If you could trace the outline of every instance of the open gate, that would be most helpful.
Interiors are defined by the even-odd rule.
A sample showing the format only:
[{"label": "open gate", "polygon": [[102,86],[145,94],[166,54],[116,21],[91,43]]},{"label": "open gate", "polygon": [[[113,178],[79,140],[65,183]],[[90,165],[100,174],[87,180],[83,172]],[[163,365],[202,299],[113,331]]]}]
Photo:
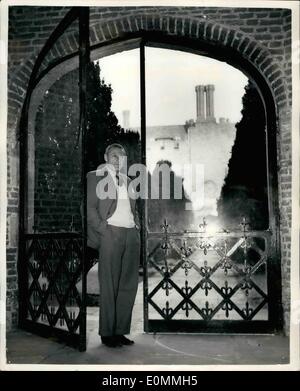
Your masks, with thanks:
[{"label": "open gate", "polygon": [[[20,242],[18,262],[19,284],[19,326],[31,332],[60,339],[82,351],[86,349],[86,305],[85,301],[86,289],[85,263],[86,245],[86,217],[85,208],[80,208],[81,203],[85,204],[86,195],[85,184],[85,138],[86,114],[85,105],[86,83],[86,67],[89,60],[89,8],[75,7],[69,12],[51,35],[38,56],[31,75],[21,118],[20,127]],[[66,57],[74,59],[67,79],[60,70]]]}]

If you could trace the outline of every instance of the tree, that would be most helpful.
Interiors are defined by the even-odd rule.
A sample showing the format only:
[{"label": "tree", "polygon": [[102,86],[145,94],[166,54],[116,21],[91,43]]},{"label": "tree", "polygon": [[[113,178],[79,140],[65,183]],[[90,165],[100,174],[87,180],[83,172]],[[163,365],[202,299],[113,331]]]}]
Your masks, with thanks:
[{"label": "tree", "polygon": [[257,89],[253,84],[249,81],[245,88],[245,93],[242,100],[243,104],[242,115],[240,122],[236,124],[236,139],[232,149],[231,157],[228,166],[228,173],[225,180],[218,203],[218,213],[222,222],[226,226],[236,226],[244,215],[249,221],[251,228],[260,229],[267,228],[268,224],[267,180],[266,138],[265,128],[266,124],[264,107]]},{"label": "tree", "polygon": [[112,90],[111,85],[107,84],[101,77],[101,72],[99,63],[90,62],[88,69],[87,98],[87,156],[88,161],[87,164],[87,170],[95,170],[99,164],[104,163],[104,156],[105,148],[110,144],[116,142],[124,145],[128,152],[128,166],[133,163],[140,161],[140,156],[139,133],[132,131],[123,129],[118,123],[118,119],[111,109],[112,101]]}]

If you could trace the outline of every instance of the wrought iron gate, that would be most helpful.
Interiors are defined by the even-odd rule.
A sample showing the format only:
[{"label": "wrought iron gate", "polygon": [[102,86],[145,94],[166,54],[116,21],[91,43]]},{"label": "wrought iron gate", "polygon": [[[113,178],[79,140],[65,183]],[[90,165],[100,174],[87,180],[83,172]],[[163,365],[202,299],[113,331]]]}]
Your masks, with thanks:
[{"label": "wrought iron gate", "polygon": [[[86,163],[85,139],[86,115],[85,103],[86,85],[86,70],[89,59],[89,9],[84,7],[76,7],[71,9],[49,38],[36,60],[30,80],[21,118],[20,132],[20,238],[18,267],[19,279],[19,326],[31,332],[46,336],[53,336],[82,350],[86,349],[86,306],[85,302],[86,288],[85,258],[86,250],[86,211],[80,205],[86,205],[85,167]],[[72,59],[70,70],[72,76],[66,84],[63,79],[65,72],[60,72],[61,63],[67,59]],[[63,121],[60,121],[59,110],[65,109]],[[70,90],[70,79],[72,91],[68,96],[67,87]]]},{"label": "wrought iron gate", "polygon": [[27,273],[28,289],[25,294],[26,298],[27,316],[22,322],[22,326],[31,331],[35,331],[47,335],[51,330],[55,336],[60,337],[73,345],[79,344],[80,328],[84,312],[84,308],[83,295],[79,291],[76,285],[79,278],[82,282],[83,237],[79,234],[65,233],[54,233],[29,234],[25,236],[26,240],[26,251],[23,260],[27,267]]},{"label": "wrought iron gate", "polygon": [[[144,270],[144,331],[149,332],[188,332],[211,333],[267,333],[280,332],[282,327],[281,283],[278,208],[277,200],[276,153],[275,118],[266,87],[260,83],[261,90],[266,97],[265,104],[271,109],[266,115],[268,134],[266,145],[267,177],[266,183],[268,202],[269,220],[265,230],[252,230],[244,217],[240,225],[233,230],[222,229],[216,232],[211,231],[205,220],[194,230],[178,229],[166,220],[161,226],[161,231],[149,228],[148,211],[156,207],[153,203],[149,208],[147,199],[142,210],[142,250]],[[145,36],[141,43],[140,54],[141,116],[142,162],[147,166],[146,138],[151,136],[147,135],[146,117],[145,48],[148,42]],[[164,212],[162,206],[155,216],[156,220],[162,221]],[[155,46],[150,38],[150,46]],[[181,227],[186,224],[181,221]],[[181,219],[177,215],[175,220]],[[159,221],[155,221],[156,228]]]},{"label": "wrought iron gate", "polygon": [[180,332],[224,332],[270,333],[276,330],[275,318],[279,316],[274,295],[274,279],[271,243],[272,234],[270,230],[264,231],[248,231],[244,223],[242,230],[234,232],[208,233],[203,225],[199,232],[178,234],[170,233],[167,221],[164,222],[162,233],[147,233],[147,254],[145,284],[145,323],[147,331]]}]

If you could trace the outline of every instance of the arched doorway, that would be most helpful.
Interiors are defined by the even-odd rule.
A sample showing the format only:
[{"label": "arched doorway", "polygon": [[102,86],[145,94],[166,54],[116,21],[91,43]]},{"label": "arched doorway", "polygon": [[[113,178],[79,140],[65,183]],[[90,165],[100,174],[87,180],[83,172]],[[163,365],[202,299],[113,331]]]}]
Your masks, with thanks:
[{"label": "arched doorway", "polygon": [[[81,224],[79,211],[80,201],[85,199],[85,162],[86,156],[85,101],[87,64],[89,60],[88,9],[73,9],[58,27],[39,57],[32,77],[22,115],[21,126],[21,204],[19,269],[20,281],[20,326],[46,335],[50,333],[67,339],[84,350],[86,322],[85,315],[85,296],[86,290],[85,273],[86,245],[85,241],[86,213],[83,213],[83,224]],[[146,163],[147,155],[145,144],[147,133],[145,102],[145,60],[144,51],[146,46],[169,48],[200,54],[227,62],[244,72],[256,85],[265,106],[267,132],[269,227],[261,232],[244,229],[234,233],[225,232],[212,235],[219,239],[218,245],[211,242],[212,236],[205,228],[196,232],[169,232],[166,224],[161,232],[148,232],[146,203],[142,209],[143,237],[142,245],[144,272],[144,319],[145,331],[230,332],[248,332],[257,333],[278,331],[281,327],[281,305],[279,241],[277,205],[276,142],[276,110],[273,96],[262,74],[249,62],[232,49],[217,47],[204,40],[196,40],[176,35],[172,36],[156,31],[138,31],[91,47],[91,59],[135,47],[140,47],[141,103],[141,162]],[[75,212],[71,208],[65,220],[61,218],[58,204],[36,198],[42,192],[30,182],[29,171],[37,186],[42,183],[39,173],[43,172],[43,159],[47,154],[44,135],[30,134],[30,125],[34,130],[35,122],[41,120],[41,112],[35,117],[40,102],[39,95],[58,94],[64,95],[59,89],[51,91],[51,75],[67,73],[65,69],[74,70],[72,82],[74,90],[79,83],[80,108],[70,108],[69,122],[64,125],[70,132],[64,141],[64,155],[54,155],[51,169],[56,169],[52,183],[53,187],[46,191],[54,197],[57,189],[63,192],[61,183],[54,181],[69,169],[66,157],[73,147],[72,159],[78,169],[76,184],[71,183],[71,199],[76,198]],[[255,238],[264,243],[259,250],[259,264],[267,265],[267,292],[263,292],[262,308],[267,302],[268,310],[268,319],[256,321],[254,312],[239,310],[240,319],[214,320],[215,311],[210,308],[196,308],[192,296],[201,290],[201,286],[212,284],[211,275],[217,269],[230,264],[230,254],[237,249],[251,247]],[[203,267],[193,268],[199,274],[200,282],[196,289],[186,292],[175,284],[172,277],[178,268],[187,269],[192,265],[188,259],[188,241],[198,241],[197,246],[204,252],[210,248],[217,250],[218,259],[215,270]],[[171,236],[180,252],[175,269],[170,269],[167,261],[164,268],[157,266],[162,277],[157,285],[149,290],[148,277],[149,258],[149,243],[155,239],[167,253]],[[193,306],[200,317],[196,320],[174,320],[175,308],[158,307],[152,299],[157,289],[176,289],[181,298],[176,308]],[[235,306],[231,296],[246,284],[252,286],[256,265],[249,269],[235,268],[240,277],[239,287],[229,290],[224,286],[217,287],[221,300],[217,306],[229,308]],[[60,142],[57,122],[47,123],[46,134],[52,146]],[[47,213],[42,213],[42,220],[37,218],[37,209],[47,205]],[[151,319],[149,315],[149,306],[155,308],[159,318]],[[38,143],[44,148],[33,156],[32,152]],[[79,278],[82,282],[82,293],[77,292],[76,285]],[[225,242],[231,239],[230,249]],[[55,223],[55,209],[59,223]],[[65,84],[65,88],[70,85],[68,80]],[[68,107],[67,101],[61,107]],[[54,227],[49,232],[49,225]],[[67,41],[68,49],[64,46]]]}]

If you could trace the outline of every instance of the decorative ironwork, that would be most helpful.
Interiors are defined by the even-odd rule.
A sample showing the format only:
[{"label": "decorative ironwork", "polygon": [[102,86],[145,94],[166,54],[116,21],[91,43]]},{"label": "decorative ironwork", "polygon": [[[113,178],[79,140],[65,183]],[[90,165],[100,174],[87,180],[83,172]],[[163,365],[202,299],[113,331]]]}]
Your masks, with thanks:
[{"label": "decorative ironwork", "polygon": [[203,222],[199,224],[200,232],[204,233],[206,232],[206,228],[207,224],[205,217],[203,217]]},{"label": "decorative ironwork", "polygon": [[[161,243],[161,249],[163,250],[164,256],[164,262],[165,266],[162,269],[162,270],[166,276],[167,275],[169,274],[168,255],[171,245],[168,234],[168,228],[169,226],[166,219],[165,218],[164,223],[161,227],[163,230],[163,239]],[[166,293],[168,294],[170,288],[167,286],[169,286],[168,283],[164,286],[166,286]]]},{"label": "decorative ironwork", "polygon": [[246,317],[249,318],[250,318],[252,313],[253,313],[253,309],[251,308],[250,307],[249,302],[247,301],[245,306],[246,307],[242,309],[244,310],[242,310]]},{"label": "decorative ironwork", "polygon": [[205,259],[204,263],[204,267],[201,267],[200,270],[202,274],[204,277],[200,282],[200,288],[204,290],[205,290],[205,294],[207,297],[209,290],[211,290],[212,289],[212,285],[210,279],[211,272],[212,268],[208,266],[207,267],[207,262]]},{"label": "decorative ironwork", "polygon": [[[268,320],[268,305],[269,301],[267,283],[266,270],[261,267],[267,264],[269,253],[270,231],[252,231],[248,230],[249,225],[244,218],[241,223],[242,231],[238,232],[230,232],[226,230],[213,234],[206,231],[207,224],[205,218],[202,225],[203,232],[178,234],[170,233],[168,223],[164,222],[162,235],[148,233],[148,240],[156,244],[148,255],[148,261],[155,269],[162,278],[150,289],[146,299],[148,304],[165,320],[190,318],[192,313],[194,318],[208,322],[213,320],[232,319],[243,321],[253,321],[259,313],[261,318]],[[208,297],[203,307],[197,304],[203,297]],[[251,257],[250,250],[256,254],[255,262]],[[163,250],[160,257],[157,249]],[[164,301],[165,296],[169,296],[168,301]],[[258,243],[263,243],[262,249]],[[159,266],[161,261],[165,266]],[[249,296],[250,289],[253,293]],[[180,270],[185,272],[180,274]]]},{"label": "decorative ironwork", "polygon": [[249,290],[253,289],[252,288],[251,277],[251,273],[252,269],[249,265],[248,267],[245,263],[244,268],[244,274],[245,272],[243,284],[241,287],[241,289],[245,291],[245,295],[248,296],[249,294]]},{"label": "decorative ironwork", "polygon": [[189,315],[189,313],[192,309],[192,305],[187,302],[184,302],[182,306],[182,308],[185,312],[187,318]]},{"label": "decorative ironwork", "polygon": [[213,309],[209,307],[209,303],[207,300],[205,303],[205,308],[202,308],[202,312],[205,314],[205,318],[208,319],[209,319],[213,312]]},{"label": "decorative ironwork", "polygon": [[184,241],[184,243],[182,247],[180,248],[181,252],[181,258],[183,262],[181,266],[185,271],[185,275],[187,276],[189,271],[192,267],[192,263],[187,259],[192,253],[192,251],[191,247],[188,247],[186,241]]},{"label": "decorative ironwork", "polygon": [[64,327],[68,332],[73,333],[79,332],[80,313],[82,304],[81,296],[76,285],[82,273],[82,262],[80,262],[82,255],[82,238],[77,234],[65,234],[61,236],[58,234],[35,234],[28,235],[27,246],[27,250],[25,258],[29,275],[28,293],[27,302],[27,319],[35,323],[42,323],[54,328]]},{"label": "decorative ironwork", "polygon": [[169,305],[169,303],[170,302],[166,301],[166,307],[163,308],[163,313],[167,316],[165,317],[170,318],[173,310]]},{"label": "decorative ironwork", "polygon": [[188,286],[188,282],[186,279],[185,284],[185,286],[181,288],[183,292],[187,295],[189,295],[192,290],[192,288]]},{"label": "decorative ironwork", "polygon": [[[251,244],[249,243],[248,238],[246,234],[247,231],[250,226],[245,217],[244,216],[240,225],[244,234],[244,240],[242,244],[241,245],[242,250],[243,248],[244,258],[244,266],[245,272],[248,268],[247,259],[247,250],[251,248]],[[249,290],[246,290],[246,294],[248,291]]]},{"label": "decorative ironwork", "polygon": [[210,249],[212,247],[211,243],[207,240],[201,240],[198,244],[197,246],[202,250],[203,250],[204,255],[207,255],[208,249]]},{"label": "decorative ironwork", "polygon": [[228,245],[226,240],[225,239],[223,248],[224,250],[224,254],[225,254],[223,258],[222,259],[221,269],[225,270],[224,271],[224,273],[227,277],[228,271],[228,270],[232,268],[232,264],[229,257],[227,256],[228,252]]},{"label": "decorative ironwork", "polygon": [[[164,281],[163,279],[162,289],[166,291],[166,296],[169,296],[170,290],[173,288],[171,284],[170,285],[169,276],[169,272],[165,272],[167,273],[164,273],[165,277]],[[162,268],[162,271],[164,271],[164,268]]]},{"label": "decorative ironwork", "polygon": [[167,222],[167,219],[164,219],[164,222],[162,226],[161,224],[161,228],[162,228],[164,233],[167,234],[168,232],[168,228],[169,226]]}]

